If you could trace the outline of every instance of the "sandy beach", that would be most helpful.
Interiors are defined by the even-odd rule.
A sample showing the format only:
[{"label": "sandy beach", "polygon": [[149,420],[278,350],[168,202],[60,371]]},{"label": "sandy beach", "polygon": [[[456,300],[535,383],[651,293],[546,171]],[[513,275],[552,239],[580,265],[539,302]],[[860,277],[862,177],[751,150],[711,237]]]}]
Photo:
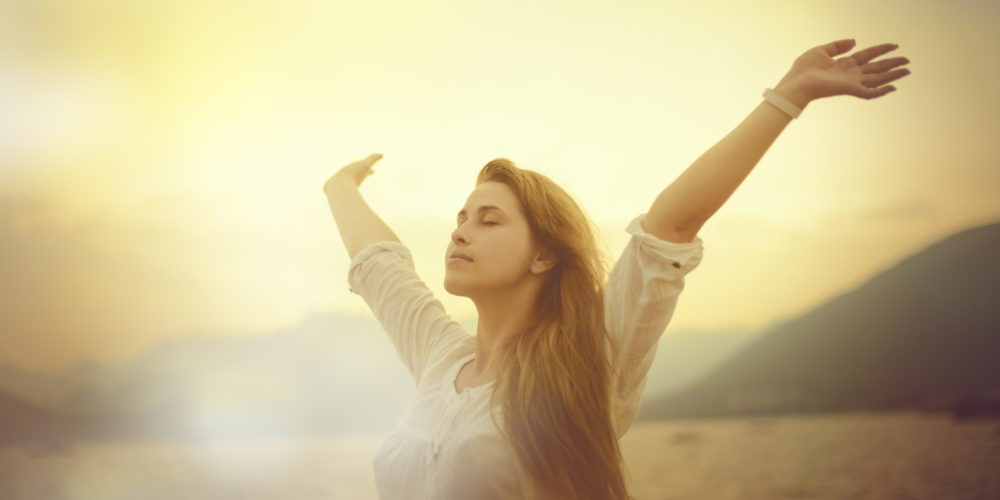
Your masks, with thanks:
[{"label": "sandy beach", "polygon": [[[621,441],[629,470],[631,491],[638,500],[769,499],[983,499],[1000,497],[1000,420],[953,422],[946,414],[862,413],[852,414],[650,422],[636,424]],[[15,500],[285,499],[377,499],[370,461],[383,437],[378,435],[257,440],[194,444],[186,442],[111,442],[78,444],[64,448],[57,446],[0,446],[0,499]]]}]

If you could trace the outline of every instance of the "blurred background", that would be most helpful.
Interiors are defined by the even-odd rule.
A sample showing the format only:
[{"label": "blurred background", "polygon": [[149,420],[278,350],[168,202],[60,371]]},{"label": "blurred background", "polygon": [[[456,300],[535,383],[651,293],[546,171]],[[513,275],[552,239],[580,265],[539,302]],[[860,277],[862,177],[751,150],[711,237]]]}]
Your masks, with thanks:
[{"label": "blurred background", "polygon": [[[635,478],[640,498],[959,498],[985,498],[1000,488],[988,471],[1000,467],[1000,424],[989,416],[1000,395],[1000,257],[998,67],[992,63],[999,6],[985,1],[785,2],[423,2],[1,0],[0,5],[0,442],[0,496],[12,498],[152,498],[182,491],[192,498],[217,496],[373,498],[370,458],[412,393],[412,382],[362,299],[347,290],[348,260],[320,187],[340,166],[377,151],[385,154],[361,192],[415,255],[417,271],[457,320],[474,332],[475,308],[443,290],[444,253],[455,218],[484,163],[501,156],[551,177],[575,196],[600,228],[612,260],[627,244],[626,225],[673,179],[747,115],[804,50],[835,40],[855,37],[859,48],[894,41],[912,72],[891,95],[872,101],[843,96],[813,102],[792,122],[737,192],[700,232],[706,251],[659,346],[635,434],[663,438],[623,441]],[[828,449],[840,445],[845,463],[804,463],[794,455]],[[748,461],[781,484],[747,490],[759,478],[718,471],[747,470]],[[785,449],[773,462],[731,458],[755,447],[743,439],[758,440],[763,454]],[[881,469],[859,447],[883,435]],[[131,479],[108,479],[110,471],[131,466]],[[702,463],[707,476],[683,475]],[[833,485],[830,470],[848,471]]]}]

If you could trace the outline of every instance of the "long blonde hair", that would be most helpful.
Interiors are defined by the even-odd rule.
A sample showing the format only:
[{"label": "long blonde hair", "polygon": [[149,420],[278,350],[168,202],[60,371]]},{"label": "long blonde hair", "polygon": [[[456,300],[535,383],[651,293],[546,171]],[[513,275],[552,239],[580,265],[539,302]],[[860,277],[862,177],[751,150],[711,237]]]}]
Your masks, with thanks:
[{"label": "long blonde hair", "polygon": [[499,399],[504,420],[501,430],[513,446],[520,460],[532,478],[536,494],[548,499],[628,499],[624,464],[612,418],[610,395],[612,366],[609,361],[608,346],[612,347],[604,323],[603,288],[608,272],[606,257],[599,249],[596,228],[572,197],[549,178],[536,172],[520,168],[507,158],[497,158],[486,164],[478,175],[476,185],[491,181],[505,183],[517,196],[536,242],[556,255],[557,263],[547,274],[538,296],[538,323],[500,348],[498,374],[490,406]]}]

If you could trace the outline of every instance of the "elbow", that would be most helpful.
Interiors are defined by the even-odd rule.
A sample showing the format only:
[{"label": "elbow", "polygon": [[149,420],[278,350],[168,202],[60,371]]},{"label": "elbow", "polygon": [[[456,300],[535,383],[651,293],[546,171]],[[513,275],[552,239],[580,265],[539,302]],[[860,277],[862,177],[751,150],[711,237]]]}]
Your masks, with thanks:
[{"label": "elbow", "polygon": [[675,228],[675,232],[682,241],[680,242],[692,242],[703,225],[706,221],[702,220],[700,221],[692,222],[688,222],[680,225]]},{"label": "elbow", "polygon": [[696,236],[696,232],[685,232],[676,230],[661,236],[657,235],[657,237],[666,241],[677,243],[688,243],[693,242]]},{"label": "elbow", "polygon": [[642,224],[645,231],[662,240],[677,243],[686,243],[694,241],[698,231],[702,224],[682,223],[668,223],[664,221],[651,220],[648,216]]}]

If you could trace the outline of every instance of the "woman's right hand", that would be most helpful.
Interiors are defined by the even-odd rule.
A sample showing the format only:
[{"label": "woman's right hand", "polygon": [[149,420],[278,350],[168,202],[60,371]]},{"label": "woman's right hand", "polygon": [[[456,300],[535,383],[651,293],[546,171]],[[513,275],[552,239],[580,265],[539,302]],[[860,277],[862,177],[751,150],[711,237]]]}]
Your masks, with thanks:
[{"label": "woman's right hand", "polygon": [[372,165],[383,156],[379,153],[374,153],[365,158],[344,166],[325,182],[324,189],[330,209],[349,256],[352,260],[363,249],[375,242],[384,241],[399,241],[398,237],[369,206],[362,197],[358,187],[366,177],[372,174]]},{"label": "woman's right hand", "polygon": [[351,163],[343,167],[327,180],[324,186],[324,192],[329,192],[331,188],[341,184],[345,184],[354,187],[359,187],[364,180],[374,172],[372,168],[375,162],[382,158],[382,153],[374,153],[365,158]]}]

